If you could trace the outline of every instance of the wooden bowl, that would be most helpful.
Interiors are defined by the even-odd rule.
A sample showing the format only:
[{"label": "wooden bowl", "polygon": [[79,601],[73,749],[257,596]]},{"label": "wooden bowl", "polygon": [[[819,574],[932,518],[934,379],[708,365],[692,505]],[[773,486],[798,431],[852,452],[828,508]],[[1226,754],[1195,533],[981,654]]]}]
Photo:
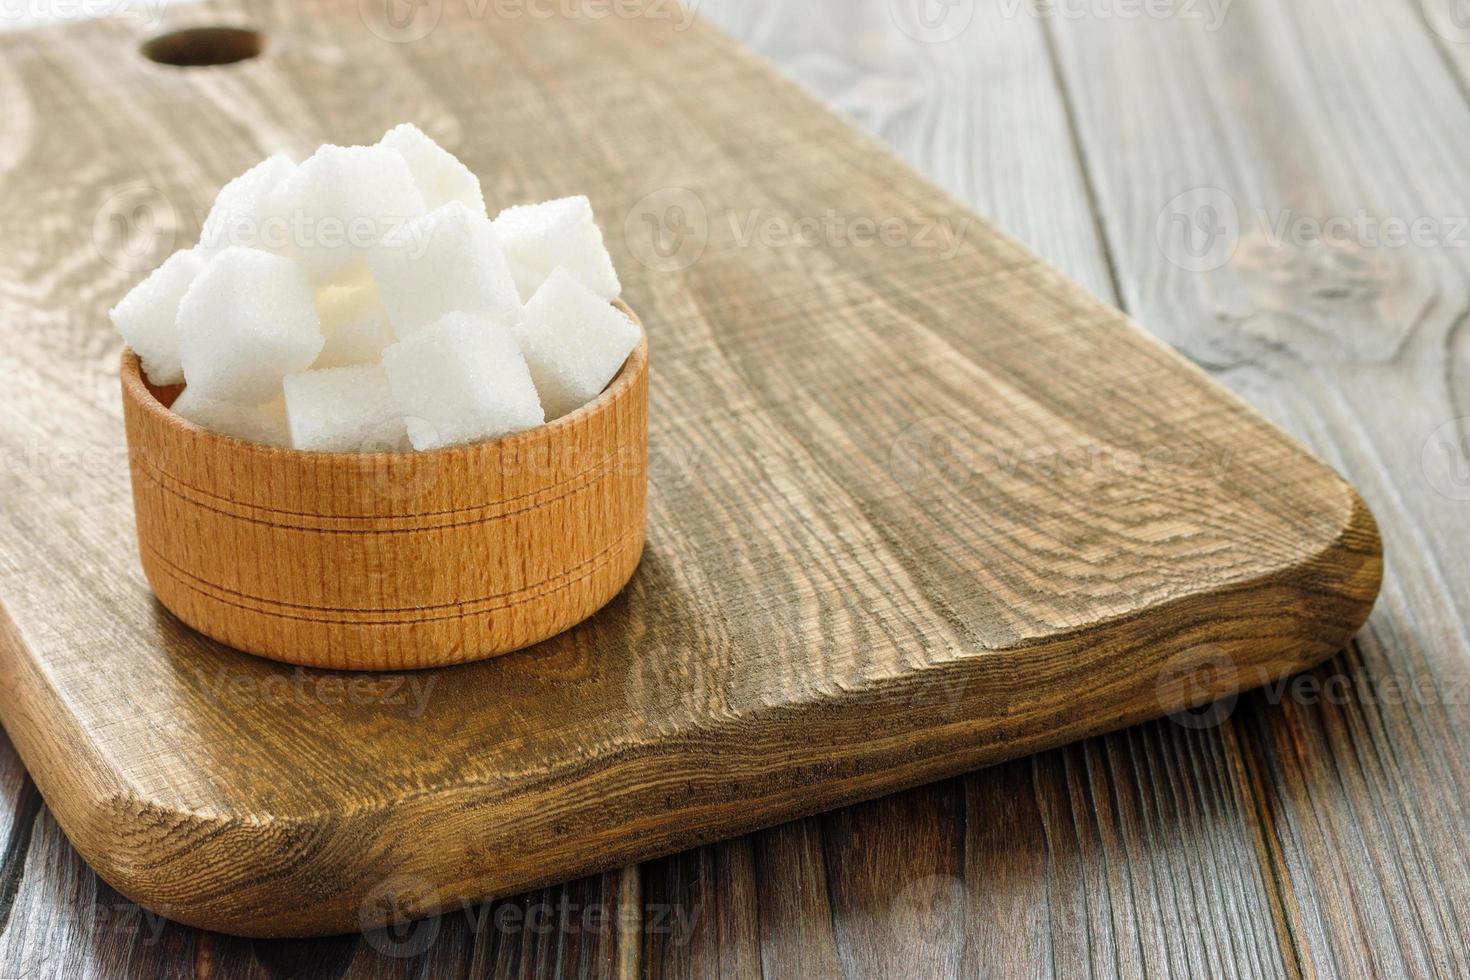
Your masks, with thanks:
[{"label": "wooden bowl", "polygon": [[132,351],[123,353],[121,379],[139,545],[144,570],[155,595],[177,618],[222,643],[275,660],[322,668],[396,670],[448,665],[501,655],[552,637],[591,616],[622,589],[640,560],[644,542],[647,453],[647,335],[609,386],[595,401],[547,425],[501,439],[422,453],[347,454],[306,452],[249,443],[203,429],[168,410],[180,389],[149,386]]}]

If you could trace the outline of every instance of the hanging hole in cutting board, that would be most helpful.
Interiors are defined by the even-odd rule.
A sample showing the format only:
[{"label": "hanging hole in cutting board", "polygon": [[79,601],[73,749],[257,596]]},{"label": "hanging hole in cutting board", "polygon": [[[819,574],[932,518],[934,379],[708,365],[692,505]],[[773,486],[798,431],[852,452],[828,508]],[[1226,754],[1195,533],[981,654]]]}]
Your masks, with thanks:
[{"label": "hanging hole in cutting board", "polygon": [[229,27],[200,27],[175,31],[160,35],[145,42],[141,47],[142,54],[154,62],[181,67],[215,66],[233,64],[256,57],[264,50],[265,36],[252,29]]}]

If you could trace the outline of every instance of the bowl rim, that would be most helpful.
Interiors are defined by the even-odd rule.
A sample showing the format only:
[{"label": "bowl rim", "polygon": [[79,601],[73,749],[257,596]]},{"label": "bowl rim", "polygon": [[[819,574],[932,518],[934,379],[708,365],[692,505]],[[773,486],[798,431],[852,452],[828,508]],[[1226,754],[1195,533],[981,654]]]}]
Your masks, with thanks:
[{"label": "bowl rim", "polygon": [[126,344],[121,355],[120,374],[125,396],[146,413],[168,427],[188,433],[190,437],[217,443],[236,452],[237,447],[279,460],[299,459],[305,462],[347,462],[359,464],[408,459],[430,462],[447,460],[456,455],[466,456],[523,442],[554,437],[560,429],[572,427],[587,416],[601,412],[633,386],[648,370],[648,336],[641,319],[627,303],[618,297],[610,304],[629,317],[639,331],[638,342],[614,377],[599,395],[572,412],[533,428],[490,439],[420,451],[355,453],[302,450],[251,441],[203,427],[177,414],[161,402],[145,378],[138,355]]}]

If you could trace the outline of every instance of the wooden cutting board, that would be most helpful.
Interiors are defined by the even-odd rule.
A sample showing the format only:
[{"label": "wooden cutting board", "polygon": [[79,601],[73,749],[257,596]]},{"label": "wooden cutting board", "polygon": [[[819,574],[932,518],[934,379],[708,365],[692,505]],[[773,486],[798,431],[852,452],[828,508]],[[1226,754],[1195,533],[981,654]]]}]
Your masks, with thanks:
[{"label": "wooden cutting board", "polygon": [[[51,808],[78,850],[125,895],[183,922],[249,935],[323,934],[592,872],[896,790],[1162,714],[1299,670],[1337,650],[1364,620],[1378,589],[1382,554],[1373,522],[1355,492],[1324,465],[1149,336],[956,204],[715,32],[657,0],[639,17],[576,4],[554,19],[453,0],[394,7],[410,19],[385,21],[383,0],[350,4],[188,5],[161,27],[142,14],[0,37],[0,362],[7,388],[0,420],[0,715]],[[180,625],[150,597],[137,559],[108,306],[173,247],[190,243],[218,186],[268,152],[366,140],[410,119],[450,146],[480,175],[492,206],[573,193],[590,194],[652,346],[648,551],[628,590],[588,624],[528,652],[473,666],[392,677],[295,670],[219,647]],[[142,57],[139,42],[181,24],[247,25],[265,38],[260,56],[225,67],[170,68]],[[249,53],[250,45],[216,34],[153,48],[174,61]]]}]

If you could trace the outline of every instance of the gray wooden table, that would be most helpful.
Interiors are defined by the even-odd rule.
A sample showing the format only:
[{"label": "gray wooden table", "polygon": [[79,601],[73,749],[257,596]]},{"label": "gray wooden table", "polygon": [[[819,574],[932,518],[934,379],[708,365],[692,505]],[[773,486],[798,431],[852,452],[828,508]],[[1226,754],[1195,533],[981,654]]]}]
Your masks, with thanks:
[{"label": "gray wooden table", "polygon": [[[192,930],[151,917],[97,881],[64,840],[7,742],[0,745],[0,977],[614,976],[767,978],[1058,975],[1470,975],[1470,641],[1464,618],[1470,599],[1470,330],[1470,12],[1460,0],[1311,0],[702,0],[697,11],[761,52],[935,180],[1176,347],[1322,454],[1357,483],[1382,524],[1389,570],[1379,607],[1353,647],[1298,683],[1232,700],[1203,722],[1150,724],[930,787],[606,875],[448,915],[405,936],[256,943]],[[14,28],[31,7],[10,4],[0,11]]]}]

